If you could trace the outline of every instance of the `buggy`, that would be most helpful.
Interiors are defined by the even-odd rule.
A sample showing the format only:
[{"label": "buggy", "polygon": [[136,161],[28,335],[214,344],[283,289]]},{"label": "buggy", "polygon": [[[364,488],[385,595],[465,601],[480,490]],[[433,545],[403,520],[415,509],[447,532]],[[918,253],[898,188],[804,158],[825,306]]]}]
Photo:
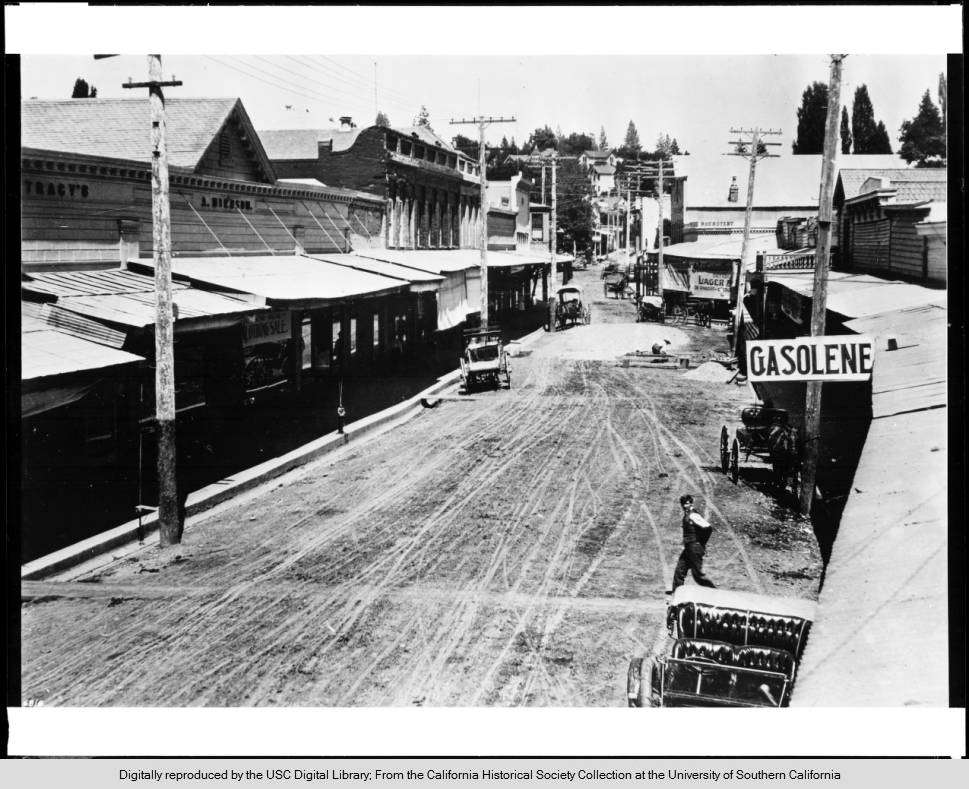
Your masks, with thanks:
[{"label": "buggy", "polygon": [[574,326],[579,323],[588,325],[591,321],[591,308],[583,304],[581,298],[582,292],[580,287],[573,285],[564,285],[557,289],[558,300],[555,306],[555,320],[559,327],[564,329],[567,324]]},{"label": "buggy", "polygon": [[467,393],[480,386],[491,386],[498,388],[503,384],[510,389],[510,369],[507,353],[501,340],[500,330],[489,329],[466,332],[467,344],[464,353],[460,360],[461,380]]},{"label": "buggy", "polygon": [[789,702],[798,666],[815,612],[816,604],[809,600],[777,597],[689,585],[678,589],[667,612],[667,628],[674,641],[668,653],[651,659],[637,658],[631,661],[627,675],[627,701],[629,706],[756,707],[785,707]]},{"label": "buggy", "polygon": [[616,298],[623,299],[625,298],[628,282],[628,278],[625,273],[609,274],[603,281],[603,285],[604,297],[608,298],[611,294],[615,294]]},{"label": "buggy", "polygon": [[726,425],[721,427],[719,451],[722,471],[729,474],[733,482],[737,482],[739,475],[740,451],[746,452],[745,463],[752,455],[771,462],[776,485],[783,490],[789,487],[795,497],[799,494],[800,476],[800,450],[797,427],[789,423],[787,411],[762,405],[755,405],[743,409],[741,413],[742,427],[738,428],[732,442]]},{"label": "buggy", "polygon": [[640,322],[653,321],[661,323],[665,321],[665,314],[662,296],[642,296],[639,301],[638,306],[638,319]]}]

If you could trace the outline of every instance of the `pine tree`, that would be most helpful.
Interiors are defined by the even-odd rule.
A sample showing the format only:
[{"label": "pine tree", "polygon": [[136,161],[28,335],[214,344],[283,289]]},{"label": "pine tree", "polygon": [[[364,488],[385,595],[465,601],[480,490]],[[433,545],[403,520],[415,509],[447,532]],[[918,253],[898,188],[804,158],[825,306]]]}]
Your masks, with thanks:
[{"label": "pine tree", "polygon": [[414,126],[421,126],[430,129],[431,127],[429,117],[429,113],[425,105],[421,105],[420,111],[414,122]]},{"label": "pine tree", "polygon": [[900,156],[908,162],[917,162],[917,166],[929,166],[939,160],[944,161],[946,154],[946,141],[941,114],[931,99],[929,90],[926,90],[922,97],[917,114],[913,119],[904,121],[901,126],[899,140],[902,144],[899,150]]},{"label": "pine tree", "polygon": [[851,128],[854,150],[854,154],[866,154],[875,153],[872,149],[877,132],[877,126],[872,105],[866,85],[863,84],[856,89],[853,102]]},{"label": "pine tree", "polygon": [[892,149],[890,139],[886,128],[883,122],[879,121],[876,127],[875,133],[871,141],[869,153],[874,154],[892,154]]},{"label": "pine tree", "polygon": [[635,158],[637,154],[641,152],[642,148],[640,142],[638,133],[634,122],[630,120],[627,130],[622,148],[620,149],[620,153],[623,158]]},{"label": "pine tree", "polygon": [[72,99],[83,98],[95,98],[97,95],[97,89],[93,86],[89,86],[85,79],[78,77],[75,82],[72,93]]},{"label": "pine tree", "polygon": [[849,125],[849,120],[847,106],[842,106],[840,132],[841,146],[841,153],[846,155],[851,153],[852,137]]},{"label": "pine tree", "polygon": [[819,154],[823,152],[825,126],[826,122],[828,91],[827,85],[821,82],[814,82],[803,91],[802,98],[802,103],[797,112],[797,136],[793,144],[793,153],[798,155]]},{"label": "pine tree", "polygon": [[947,81],[945,73],[940,73],[939,77],[938,92],[939,105],[941,110],[943,133],[947,133]]},{"label": "pine tree", "polygon": [[673,138],[670,148],[670,155],[680,155],[681,153],[677,140]]},{"label": "pine tree", "polygon": [[389,118],[384,112],[378,110],[375,120],[375,125],[378,126],[388,128],[391,126]]},{"label": "pine tree", "polygon": [[602,125],[600,129],[599,142],[599,150],[608,150],[608,143],[606,133]]}]

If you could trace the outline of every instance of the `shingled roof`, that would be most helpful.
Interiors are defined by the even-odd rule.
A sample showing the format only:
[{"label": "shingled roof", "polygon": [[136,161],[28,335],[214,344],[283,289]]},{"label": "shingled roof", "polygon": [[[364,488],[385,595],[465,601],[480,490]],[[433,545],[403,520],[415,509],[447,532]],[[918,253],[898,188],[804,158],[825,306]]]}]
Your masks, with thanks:
[{"label": "shingled roof", "polygon": [[942,168],[848,168],[843,167],[840,171],[836,192],[836,198],[850,199],[860,196],[865,182],[872,178],[884,179],[890,182],[887,188],[899,190],[896,198],[899,203],[906,203],[934,199],[941,200],[947,197],[947,170]]},{"label": "shingled roof", "polygon": [[[24,148],[148,163],[151,159],[149,99],[141,97],[56,100],[26,100],[22,102],[22,129],[21,144]],[[165,101],[167,153],[170,167],[194,170],[228,121],[235,116],[269,182],[276,180],[269,161],[239,98],[172,98]]]},{"label": "shingled roof", "polygon": [[[350,149],[362,132],[372,127],[355,127],[351,128],[261,130],[259,133],[270,160],[317,160],[320,143],[329,144],[333,152],[342,152]],[[390,130],[404,137],[417,138],[425,144],[451,151],[456,150],[453,146],[429,128],[421,126],[394,127]]]}]

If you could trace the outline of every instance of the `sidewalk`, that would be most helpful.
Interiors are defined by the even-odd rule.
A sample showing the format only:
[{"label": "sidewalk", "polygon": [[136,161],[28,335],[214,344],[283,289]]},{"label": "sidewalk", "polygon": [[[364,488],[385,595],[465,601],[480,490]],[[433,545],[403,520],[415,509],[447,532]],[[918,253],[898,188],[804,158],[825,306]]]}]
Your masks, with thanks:
[{"label": "sidewalk", "polygon": [[[459,386],[460,371],[455,370],[440,377],[433,385],[398,404],[346,425],[344,433],[330,432],[291,451],[217,481],[190,494],[187,503],[187,517],[195,516],[305,464],[315,460],[350,443],[394,428],[419,414],[424,409],[421,400]],[[133,548],[145,542],[158,528],[157,514],[152,513],[140,519],[135,519],[22,565],[21,579],[34,580],[47,577],[119,548]],[[512,357],[516,347],[529,346],[546,333],[540,329],[508,344]]]}]

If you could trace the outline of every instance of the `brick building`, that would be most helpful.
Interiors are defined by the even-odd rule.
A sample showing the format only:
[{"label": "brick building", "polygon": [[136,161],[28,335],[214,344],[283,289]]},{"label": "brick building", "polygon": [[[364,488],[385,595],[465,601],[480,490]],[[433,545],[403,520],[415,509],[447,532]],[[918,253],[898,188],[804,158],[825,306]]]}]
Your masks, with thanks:
[{"label": "brick building", "polygon": [[481,228],[479,181],[480,171],[477,163],[456,149],[429,128],[420,126],[399,128],[377,126],[357,127],[347,118],[341,118],[342,128],[318,130],[263,130],[260,135],[272,165],[281,178],[314,178],[328,185],[358,190],[378,197],[385,203],[380,236],[387,249],[469,248],[479,244]]}]

